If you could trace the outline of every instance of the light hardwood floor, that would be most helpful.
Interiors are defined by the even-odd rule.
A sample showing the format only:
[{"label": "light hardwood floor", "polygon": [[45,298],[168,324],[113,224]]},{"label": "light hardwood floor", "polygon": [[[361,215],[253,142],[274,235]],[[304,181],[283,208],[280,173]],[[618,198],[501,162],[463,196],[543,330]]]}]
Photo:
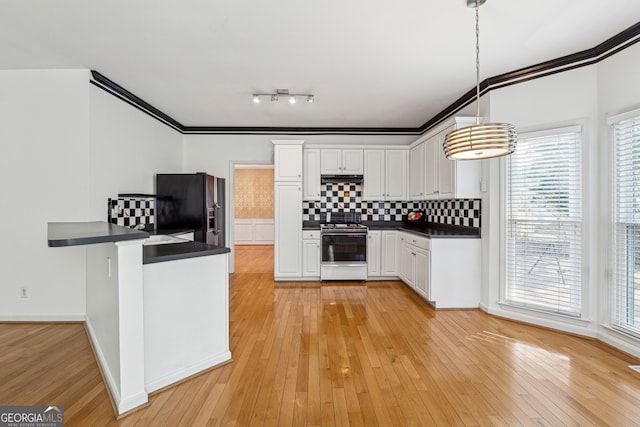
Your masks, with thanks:
[{"label": "light hardwood floor", "polygon": [[150,425],[328,426],[491,425],[506,426],[529,425],[606,425],[619,426],[640,425],[640,374],[627,367],[640,361],[593,341],[488,316],[480,311],[434,311],[401,283],[393,281],[318,286],[314,287],[273,286],[271,246],[236,247],[236,273],[232,279],[231,322],[231,347],[235,361],[150,397],[150,405],[116,422],[82,324],[0,324],[0,405],[63,405],[67,426]]}]

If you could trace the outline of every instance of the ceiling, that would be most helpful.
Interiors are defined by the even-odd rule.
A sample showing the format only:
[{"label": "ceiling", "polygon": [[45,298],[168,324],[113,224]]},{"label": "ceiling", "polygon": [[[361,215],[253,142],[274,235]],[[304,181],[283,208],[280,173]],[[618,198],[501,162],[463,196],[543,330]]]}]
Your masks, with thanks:
[{"label": "ceiling", "polygon": [[[0,0],[0,69],[94,69],[186,126],[363,127],[419,127],[475,86],[475,29],[473,9],[467,9],[464,0],[315,0],[180,0],[106,0]],[[480,8],[481,50],[481,79],[591,48],[639,21],[640,0],[489,0]],[[290,105],[287,101],[252,103],[251,93],[286,89],[295,93],[315,93],[315,102]]]}]

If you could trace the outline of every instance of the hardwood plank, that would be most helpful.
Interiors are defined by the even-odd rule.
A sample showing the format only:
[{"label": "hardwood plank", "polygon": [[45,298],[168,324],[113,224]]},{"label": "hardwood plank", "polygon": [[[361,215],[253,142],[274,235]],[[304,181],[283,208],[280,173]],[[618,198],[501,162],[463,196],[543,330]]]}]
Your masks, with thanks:
[{"label": "hardwood plank", "polygon": [[370,426],[453,425],[476,426],[636,425],[640,417],[640,375],[627,367],[640,362],[599,342],[490,316],[480,311],[435,311],[399,281],[323,283],[291,283],[284,286],[273,281],[273,262],[271,246],[236,247],[236,273],[231,277],[230,310],[230,343],[234,362],[152,395],[148,406],[117,421],[82,324],[0,323],[0,403],[20,405],[60,404],[65,407],[66,426],[148,426],[152,425],[199,426],[306,426],[359,425]]}]

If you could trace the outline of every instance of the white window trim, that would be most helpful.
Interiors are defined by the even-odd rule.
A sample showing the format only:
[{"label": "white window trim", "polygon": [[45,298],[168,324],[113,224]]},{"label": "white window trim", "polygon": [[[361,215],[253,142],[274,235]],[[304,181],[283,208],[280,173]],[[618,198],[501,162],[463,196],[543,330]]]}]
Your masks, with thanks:
[{"label": "white window trim", "polygon": [[553,327],[549,322],[559,321],[579,326],[585,326],[593,322],[590,301],[590,286],[591,278],[588,266],[591,250],[590,221],[594,220],[589,213],[590,202],[589,192],[591,188],[587,175],[590,147],[587,129],[587,119],[546,125],[519,132],[521,137],[540,137],[550,135],[575,132],[580,133],[582,148],[581,153],[582,171],[581,180],[583,196],[582,201],[582,225],[583,247],[581,265],[582,265],[581,316],[550,312],[539,309],[519,306],[509,303],[506,298],[507,270],[507,197],[507,181],[506,158],[500,158],[500,218],[499,275],[500,279],[498,304],[503,311],[521,315],[514,318],[522,317],[539,319],[540,324]]},{"label": "white window trim", "polygon": [[616,275],[615,271],[617,267],[617,257],[615,239],[615,233],[617,232],[616,221],[616,179],[615,175],[616,171],[615,165],[616,157],[615,134],[613,125],[619,122],[640,116],[640,109],[635,109],[626,112],[606,117],[607,133],[607,146],[609,157],[607,174],[608,186],[611,196],[609,215],[607,219],[608,225],[608,233],[609,239],[604,243],[610,248],[609,255],[606,260],[606,311],[607,315],[601,325],[603,327],[611,333],[618,334],[618,336],[628,341],[635,342],[640,341],[640,333],[616,324],[613,319],[616,314],[614,311],[614,305],[612,299],[617,285],[615,281]]}]

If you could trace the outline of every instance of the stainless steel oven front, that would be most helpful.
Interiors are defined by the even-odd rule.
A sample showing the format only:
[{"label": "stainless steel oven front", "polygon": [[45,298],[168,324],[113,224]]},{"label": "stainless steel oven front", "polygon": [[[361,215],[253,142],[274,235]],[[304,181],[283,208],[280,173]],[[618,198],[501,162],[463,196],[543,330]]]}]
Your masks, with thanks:
[{"label": "stainless steel oven front", "polygon": [[356,230],[323,230],[321,233],[321,280],[367,280],[367,230],[365,228]]}]

